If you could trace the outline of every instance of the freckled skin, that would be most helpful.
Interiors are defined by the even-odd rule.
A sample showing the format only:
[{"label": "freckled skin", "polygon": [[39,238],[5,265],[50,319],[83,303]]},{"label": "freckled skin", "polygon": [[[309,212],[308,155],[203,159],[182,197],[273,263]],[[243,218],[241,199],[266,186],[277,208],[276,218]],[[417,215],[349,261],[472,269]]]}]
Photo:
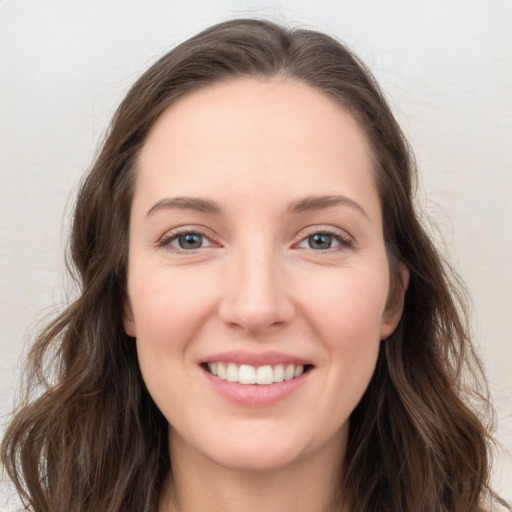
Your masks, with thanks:
[{"label": "freckled skin", "polygon": [[[265,472],[295,474],[300,485],[301,467],[317,468],[336,468],[345,449],[349,415],[360,400],[374,371],[380,340],[390,335],[399,320],[400,311],[386,312],[389,280],[380,209],[366,137],[351,115],[326,96],[304,84],[285,79],[259,81],[246,79],[193,92],[172,105],[155,124],[140,155],[131,218],[125,330],[136,339],[141,370],[149,392],[171,425],[170,440],[173,462],[182,461],[184,472],[193,458],[196,471],[207,476],[212,467],[254,474]],[[232,404],[209,387],[199,364],[214,353],[241,349],[257,353],[276,350],[312,361],[313,368],[305,384],[285,399],[269,407],[255,409]],[[341,195],[360,205],[360,209],[345,203],[292,213],[289,206],[305,196]],[[159,200],[177,197],[193,197],[212,201],[220,208],[218,213],[178,207],[163,208],[147,213]],[[331,233],[331,247],[319,248],[312,243],[313,233]],[[180,247],[184,232],[200,234],[200,238],[189,238],[199,247]]]}]

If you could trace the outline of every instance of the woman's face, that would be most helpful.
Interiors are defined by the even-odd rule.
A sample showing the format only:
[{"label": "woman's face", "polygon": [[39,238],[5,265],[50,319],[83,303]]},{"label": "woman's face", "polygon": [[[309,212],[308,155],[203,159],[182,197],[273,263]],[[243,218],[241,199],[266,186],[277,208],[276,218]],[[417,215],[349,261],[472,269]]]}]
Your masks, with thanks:
[{"label": "woman's face", "polygon": [[130,223],[128,290],[124,321],[127,334],[135,336],[142,375],[150,393],[169,423],[172,456],[192,452],[197,459],[235,469],[268,470],[296,464],[314,457],[339,460],[344,450],[350,415],[364,393],[374,370],[380,341],[392,333],[401,311],[386,311],[390,279],[382,228],[381,212],[366,137],[352,116],[327,96],[306,85],[286,79],[244,80],[211,86],[192,93],[173,104],[155,124],[140,155]]}]

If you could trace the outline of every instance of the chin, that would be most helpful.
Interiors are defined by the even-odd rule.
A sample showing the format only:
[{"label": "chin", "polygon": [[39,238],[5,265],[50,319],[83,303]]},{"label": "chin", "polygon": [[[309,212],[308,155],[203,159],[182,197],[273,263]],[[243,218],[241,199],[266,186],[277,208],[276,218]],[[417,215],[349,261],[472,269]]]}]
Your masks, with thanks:
[{"label": "chin", "polygon": [[[203,439],[203,453],[212,461],[222,467],[236,471],[247,472],[271,472],[293,466],[311,458],[326,448],[330,451],[337,450],[339,444],[343,443],[341,432],[335,432],[325,438],[321,436],[311,436],[310,429],[295,428],[291,425],[283,425],[278,422],[269,422],[264,421],[233,424],[228,429],[218,432],[211,430],[208,439]],[[334,448],[333,442],[338,446]]]},{"label": "chin", "polygon": [[277,471],[291,465],[301,459],[300,454],[294,453],[274,447],[263,448],[260,446],[253,446],[249,448],[230,450],[221,454],[213,454],[212,461],[224,468],[238,472],[251,473],[265,473]]}]

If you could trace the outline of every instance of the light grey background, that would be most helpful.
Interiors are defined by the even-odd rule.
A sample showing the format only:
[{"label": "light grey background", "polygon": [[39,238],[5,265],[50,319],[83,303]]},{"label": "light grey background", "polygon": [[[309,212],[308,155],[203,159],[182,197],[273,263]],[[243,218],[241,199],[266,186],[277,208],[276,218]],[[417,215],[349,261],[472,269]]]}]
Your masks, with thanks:
[{"label": "light grey background", "polygon": [[63,256],[74,192],[81,176],[93,160],[99,141],[116,106],[136,77],[169,48],[207,26],[233,16],[255,16],[319,28],[344,40],[367,62],[385,90],[393,108],[415,150],[422,179],[418,201],[435,226],[435,236],[443,239],[447,255],[459,270],[472,292],[474,327],[489,376],[498,416],[497,436],[505,451],[497,458],[494,481],[506,498],[512,499],[512,347],[511,343],[512,315],[512,0],[379,1],[375,0],[246,1],[66,0],[0,0],[0,234],[1,240],[0,257],[0,424],[5,424],[19,380],[19,357],[36,322],[66,300]]}]

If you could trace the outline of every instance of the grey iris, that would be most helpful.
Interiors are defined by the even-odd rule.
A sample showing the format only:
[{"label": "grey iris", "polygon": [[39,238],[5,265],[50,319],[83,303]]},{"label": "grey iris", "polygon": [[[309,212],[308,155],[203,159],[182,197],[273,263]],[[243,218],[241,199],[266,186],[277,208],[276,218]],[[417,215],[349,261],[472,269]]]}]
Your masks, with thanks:
[{"label": "grey iris", "polygon": [[327,249],[331,248],[332,242],[332,235],[324,233],[318,233],[313,235],[308,238],[309,247],[313,249]]},{"label": "grey iris", "polygon": [[180,248],[185,249],[196,249],[201,247],[203,240],[203,236],[199,234],[195,233],[188,233],[178,237],[178,241]]}]

